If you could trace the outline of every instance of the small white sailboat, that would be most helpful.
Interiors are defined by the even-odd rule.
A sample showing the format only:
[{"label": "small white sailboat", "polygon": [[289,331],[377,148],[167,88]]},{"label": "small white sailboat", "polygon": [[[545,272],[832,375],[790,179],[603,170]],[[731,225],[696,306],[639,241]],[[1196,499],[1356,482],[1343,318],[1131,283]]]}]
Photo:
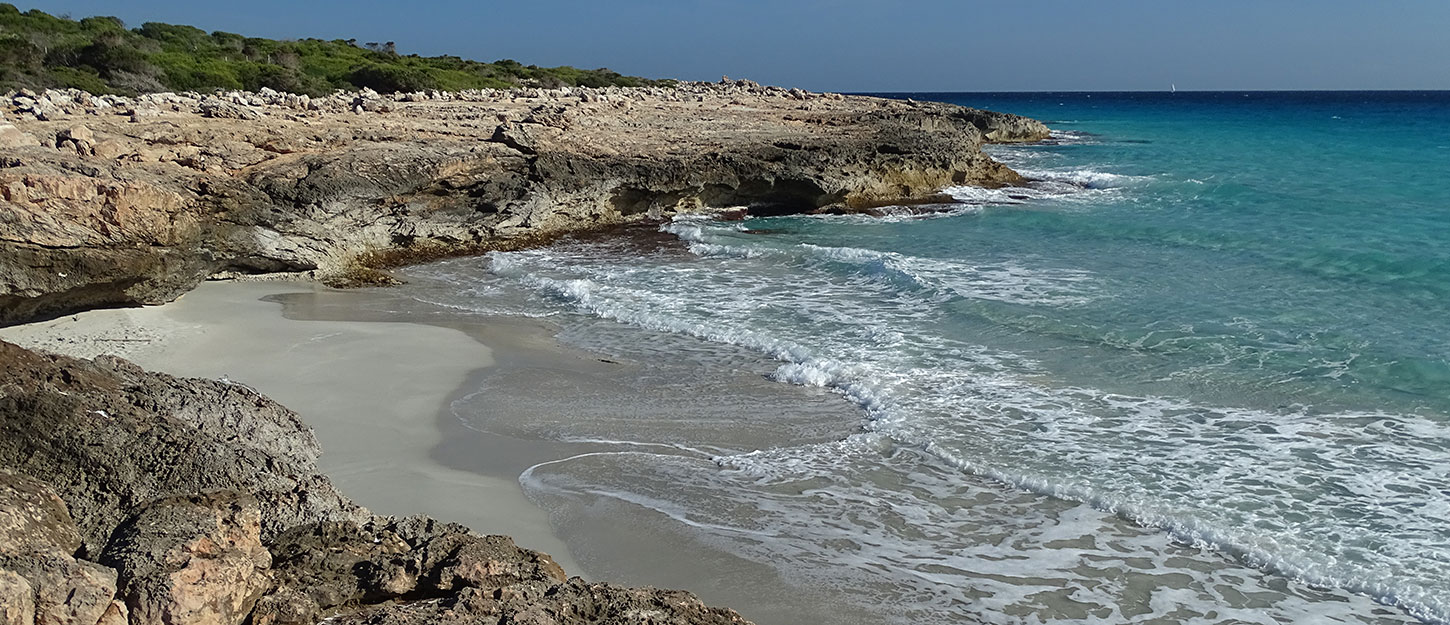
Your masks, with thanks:
[{"label": "small white sailboat", "polygon": [[1172,83],[1170,83],[1170,92],[1172,93],[1176,93],[1176,84]]}]

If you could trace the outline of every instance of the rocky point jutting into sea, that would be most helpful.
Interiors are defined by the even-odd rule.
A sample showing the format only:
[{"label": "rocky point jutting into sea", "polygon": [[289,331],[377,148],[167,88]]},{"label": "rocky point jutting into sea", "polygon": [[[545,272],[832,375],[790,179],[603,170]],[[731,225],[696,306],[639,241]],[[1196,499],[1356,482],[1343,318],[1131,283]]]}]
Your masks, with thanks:
[{"label": "rocky point jutting into sea", "polygon": [[[10,93],[0,103],[0,324],[16,324],[93,308],[162,303],[217,275],[303,271],[330,283],[384,282],[389,265],[533,244],[560,234],[717,209],[769,215],[818,211],[866,211],[885,205],[943,202],[937,191],[946,185],[1008,185],[1022,178],[980,151],[982,143],[1042,140],[1048,129],[1031,119],[947,105],[814,93],[729,81],[672,88],[523,90],[383,95],[367,91],[316,98],[277,93],[157,94],[128,98],[62,91]],[[433,519],[376,517],[336,491],[314,465],[321,448],[296,414],[242,385],[149,373],[119,358],[76,359],[0,345],[0,622],[7,624],[304,624],[332,616],[344,622],[743,623],[733,611],[706,606],[687,592],[627,588],[568,577],[549,556]]]},{"label": "rocky point jutting into sea", "polygon": [[155,94],[132,99],[64,92],[10,94],[5,100],[0,192],[5,202],[0,255],[0,323],[14,323],[93,307],[163,303],[217,272],[316,272],[325,281],[367,278],[369,265],[466,253],[554,234],[720,207],[750,206],[755,215],[866,208],[931,200],[943,185],[1018,183],[1019,175],[980,152],[982,142],[1045,139],[1047,127],[1026,118],[947,105],[785,90],[742,81],[664,88],[485,91],[384,96],[368,91],[316,99],[281,93]]}]

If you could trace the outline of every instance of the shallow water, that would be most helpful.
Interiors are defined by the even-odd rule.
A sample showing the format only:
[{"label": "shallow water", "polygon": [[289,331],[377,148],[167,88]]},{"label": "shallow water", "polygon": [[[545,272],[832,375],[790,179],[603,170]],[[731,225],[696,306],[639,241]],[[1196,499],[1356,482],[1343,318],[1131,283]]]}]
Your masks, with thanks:
[{"label": "shallow water", "polygon": [[[638,384],[548,389],[541,396],[581,393],[611,405],[635,400],[636,414],[571,414],[510,436],[602,441],[618,450],[540,465],[521,477],[527,493],[573,520],[623,505],[655,516],[658,530],[771,567],[787,583],[823,590],[888,622],[1395,622],[1450,619],[1450,229],[1450,189],[1434,172],[1450,171],[1450,94],[1230,94],[914,94],[1039,117],[1055,128],[1054,139],[1041,145],[991,147],[992,154],[1037,181],[1020,189],[948,189],[966,204],[936,218],[790,217],[728,222],[680,219],[652,237],[583,241],[414,268],[410,296],[461,310],[552,317],[566,342],[646,366]],[[712,387],[711,370],[836,393],[860,411],[778,410],[769,402],[730,398],[728,374]],[[479,429],[512,427],[465,403],[457,405],[458,418]]]}]

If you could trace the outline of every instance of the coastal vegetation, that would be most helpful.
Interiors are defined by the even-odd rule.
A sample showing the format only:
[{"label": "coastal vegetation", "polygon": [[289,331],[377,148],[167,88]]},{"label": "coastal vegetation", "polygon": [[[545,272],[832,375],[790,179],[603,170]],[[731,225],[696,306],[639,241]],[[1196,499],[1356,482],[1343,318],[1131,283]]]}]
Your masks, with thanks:
[{"label": "coastal vegetation", "polygon": [[130,29],[116,17],[88,17],[76,21],[37,10],[21,11],[12,4],[0,3],[0,89],[78,88],[97,94],[134,94],[164,91],[208,91],[218,89],[273,90],[321,96],[337,89],[355,90],[367,87],[382,92],[489,88],[583,86],[660,86],[672,82],[627,76],[604,68],[588,70],[571,67],[540,67],[506,59],[489,63],[448,56],[425,57],[399,54],[394,43],[315,39],[283,40],[250,37],[218,30],[210,33],[191,26],[149,22]]}]

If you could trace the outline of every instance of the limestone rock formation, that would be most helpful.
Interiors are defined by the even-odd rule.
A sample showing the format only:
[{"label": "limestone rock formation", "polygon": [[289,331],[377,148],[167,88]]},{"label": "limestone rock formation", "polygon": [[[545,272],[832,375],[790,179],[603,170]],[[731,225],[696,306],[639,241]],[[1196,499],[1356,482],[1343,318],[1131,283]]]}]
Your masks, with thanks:
[{"label": "limestone rock formation", "polygon": [[0,597],[4,598],[0,603],[0,624],[7,625],[32,625],[35,621],[35,594],[28,581],[19,574],[12,571],[0,569]]},{"label": "limestone rock formation", "polygon": [[101,563],[116,569],[122,582],[119,595],[124,599],[132,625],[178,625],[186,623],[214,625],[239,625],[247,618],[256,602],[271,586],[271,556],[260,540],[260,512],[255,501],[232,492],[161,499],[147,504],[113,532],[111,540],[100,557]]},{"label": "limestone rock formation", "polygon": [[585,583],[566,574],[548,555],[517,547],[507,536],[480,536],[461,526],[423,518],[374,517],[338,494],[316,469],[317,443],[291,412],[243,386],[145,372],[125,361],[107,356],[91,361],[34,353],[0,341],[0,623],[22,625],[310,625],[325,617],[373,622],[676,623],[683,625],[744,622],[734,611],[706,607],[688,593]]},{"label": "limestone rock formation", "polygon": [[471,625],[482,623],[505,623],[513,625],[580,625],[606,623],[636,623],[654,625],[745,625],[750,623],[732,610],[707,606],[690,593],[646,588],[628,588],[605,583],[590,583],[576,577],[558,585],[526,584],[491,592],[470,588],[439,601],[384,605],[342,616],[331,621],[337,625]]},{"label": "limestone rock formation", "polygon": [[80,530],[81,552],[94,558],[104,551],[113,531],[142,505],[153,500],[224,490],[245,492],[263,501],[260,521],[263,535],[268,537],[307,520],[366,520],[368,514],[336,492],[314,463],[321,450],[312,434],[292,412],[244,386],[211,380],[184,380],[144,371],[125,360],[104,356],[92,362],[30,352],[4,342],[0,345],[0,466],[43,480],[65,501]]},{"label": "limestone rock formation", "polygon": [[[726,209],[735,217],[819,211],[860,211],[891,204],[937,201],[944,185],[1016,185],[1022,177],[981,152],[982,143],[1039,140],[1049,131],[1035,120],[953,106],[804,92],[729,80],[667,89],[572,88],[383,95],[367,90],[318,98],[273,92],[96,96],[77,91],[14,92],[0,102],[0,325],[95,307],[164,302],[218,272],[312,271],[328,280],[376,279],[379,266],[517,245],[571,231],[664,219],[683,212]],[[292,412],[243,385],[149,373],[119,358],[78,359],[35,353],[0,341],[0,625],[305,625],[324,619],[344,623],[744,624],[734,611],[706,606],[689,593],[591,583],[567,576],[549,556],[433,519],[376,517],[341,495],[317,469],[318,442]]]},{"label": "limestone rock formation", "polygon": [[128,99],[73,91],[21,92],[0,98],[0,141],[8,147],[0,162],[0,325],[93,307],[166,302],[214,272],[316,271],[321,278],[342,281],[373,275],[370,266],[479,251],[523,237],[667,218],[681,212],[747,205],[754,214],[865,210],[884,205],[939,200],[942,186],[1016,184],[1022,178],[978,149],[985,142],[1045,139],[1047,127],[1026,118],[947,105],[804,92],[737,81],[718,84],[685,83],[677,88],[578,88],[381,95],[371,91],[314,98],[277,93],[155,94]]},{"label": "limestone rock formation", "polygon": [[116,571],[72,557],[81,544],[81,538],[64,502],[43,482],[35,478],[0,469],[0,621],[23,625],[97,625],[110,609],[116,589]]}]

